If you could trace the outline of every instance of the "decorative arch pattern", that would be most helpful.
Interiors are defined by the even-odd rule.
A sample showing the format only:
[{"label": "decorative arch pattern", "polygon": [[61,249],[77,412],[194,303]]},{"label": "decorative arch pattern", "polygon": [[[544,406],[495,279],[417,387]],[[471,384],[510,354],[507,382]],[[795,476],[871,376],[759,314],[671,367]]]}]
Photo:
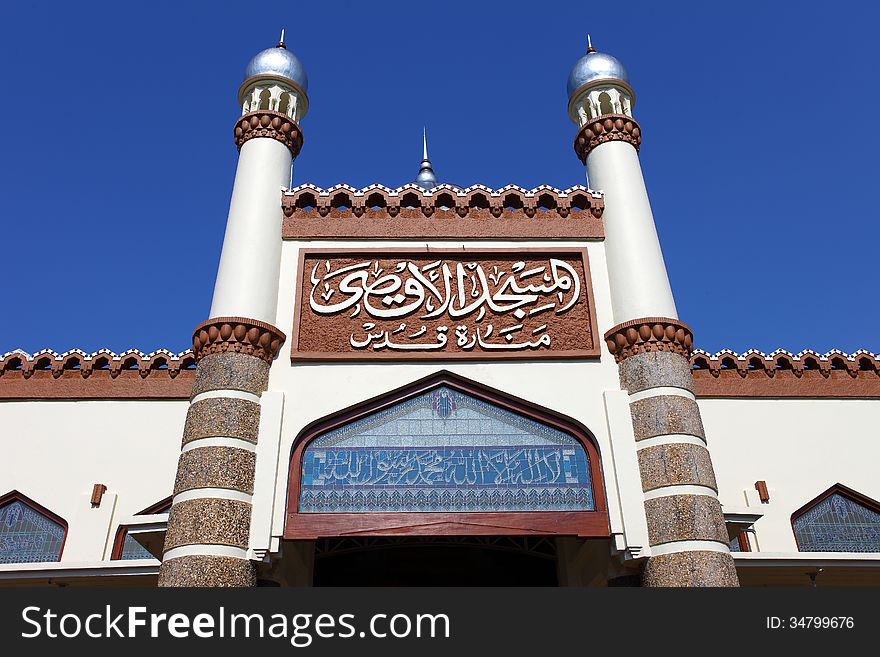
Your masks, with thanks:
[{"label": "decorative arch pattern", "polygon": [[608,536],[608,526],[599,456],[591,434],[582,426],[520,400],[453,375],[443,372],[315,423],[302,432],[294,445],[289,482],[287,538],[299,538],[359,535],[520,535],[524,534]]},{"label": "decorative arch pattern", "polygon": [[840,484],[836,484],[792,514],[792,525],[799,552],[880,552],[880,503]]},{"label": "decorative arch pattern", "polygon": [[44,507],[17,491],[12,491],[0,498],[0,563],[23,563],[60,561],[67,533],[68,525],[64,520]]},{"label": "decorative arch pattern", "polygon": [[[496,190],[479,184],[464,188],[449,184],[440,184],[431,190],[425,190],[413,182],[396,188],[375,184],[359,189],[346,184],[338,184],[326,189],[310,184],[304,184],[285,191],[282,196],[283,216],[310,219],[321,217],[343,218],[353,214],[357,217],[378,217],[431,216],[444,213],[455,214],[462,218],[499,218],[516,210],[527,218],[576,217],[579,213],[586,212],[595,219],[600,219],[604,210],[604,198],[602,193],[580,185],[561,190],[545,184],[530,190],[514,185],[508,185]],[[345,212],[336,212],[340,208],[345,208]]]}]

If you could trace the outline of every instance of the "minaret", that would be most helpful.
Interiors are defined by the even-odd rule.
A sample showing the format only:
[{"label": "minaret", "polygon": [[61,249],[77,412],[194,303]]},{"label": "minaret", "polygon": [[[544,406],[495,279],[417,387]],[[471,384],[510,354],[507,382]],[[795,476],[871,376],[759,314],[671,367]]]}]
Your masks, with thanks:
[{"label": "minaret", "polygon": [[198,365],[185,427],[159,578],[159,586],[255,586],[255,567],[247,557],[261,393],[266,390],[270,365],[286,336],[270,322],[275,322],[281,252],[281,189],[288,184],[292,162],[301,149],[303,139],[299,124],[308,110],[307,75],[299,59],[286,49],[283,30],[278,44],[257,54],[248,64],[238,97],[243,113],[234,125],[234,138],[239,156],[209,320],[196,327],[192,342]]},{"label": "minaret", "polygon": [[622,389],[628,390],[652,553],[641,572],[643,586],[738,586],[738,580],[730,551],[715,478],[694,391],[689,359],[693,343],[691,330],[678,318],[638,158],[642,132],[632,113],[635,97],[624,66],[613,56],[596,51],[589,40],[587,53],[576,62],[568,78],[569,116],[579,128],[573,148],[586,167],[590,186],[605,193],[605,249],[615,326],[605,334],[606,344],[618,363]]}]

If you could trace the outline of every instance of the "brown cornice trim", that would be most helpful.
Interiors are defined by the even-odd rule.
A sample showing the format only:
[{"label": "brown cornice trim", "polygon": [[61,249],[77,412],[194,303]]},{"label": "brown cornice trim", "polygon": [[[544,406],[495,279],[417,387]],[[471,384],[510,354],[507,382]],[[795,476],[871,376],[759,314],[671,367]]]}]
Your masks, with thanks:
[{"label": "brown cornice trim", "polygon": [[147,354],[134,349],[118,354],[105,349],[90,354],[79,350],[60,353],[45,349],[32,355],[21,351],[14,351],[0,356],[0,399],[169,399],[188,398],[195,374],[195,357],[190,350],[176,354],[166,350],[160,350]]},{"label": "brown cornice trim", "polygon": [[692,371],[697,397],[832,398],[880,399],[880,358],[871,352],[861,351],[849,354],[834,350],[823,355],[809,350],[796,354],[780,350],[767,354],[753,350],[742,354],[726,350],[713,355],[701,350],[695,350],[691,357]]},{"label": "brown cornice trim", "polygon": [[366,239],[411,238],[427,239],[464,238],[557,239],[604,239],[604,229],[601,218],[604,210],[604,200],[601,194],[580,185],[564,190],[543,186],[530,190],[510,185],[496,190],[478,184],[465,189],[443,184],[431,190],[425,190],[412,183],[395,189],[377,185],[356,189],[347,185],[338,185],[325,189],[310,185],[303,185],[283,193],[281,201],[284,216],[282,233],[284,239]]},{"label": "brown cornice trim", "polygon": [[621,141],[631,144],[638,152],[641,142],[641,132],[639,124],[631,117],[621,114],[606,114],[588,122],[579,129],[574,141],[574,149],[581,162],[586,163],[586,159],[590,151],[602,144],[612,141]]},{"label": "brown cornice trim", "polygon": [[690,327],[676,319],[658,317],[634,319],[615,326],[605,334],[606,345],[617,363],[635,354],[661,351],[677,353],[688,358],[693,348],[693,336]]},{"label": "brown cornice trim", "polygon": [[[80,399],[133,400],[188,400],[195,377],[194,356],[190,350],[177,354],[163,350],[147,354],[134,350],[118,354],[105,350],[90,354],[77,350],[60,354],[47,349],[32,355],[17,350],[0,356],[0,400]],[[880,357],[863,350],[850,355],[835,350],[823,355],[810,351],[797,355],[780,351],[768,355],[755,351],[738,354],[728,351],[712,355],[696,349],[691,357],[696,396],[700,398],[753,398],[880,399]]]},{"label": "brown cornice trim", "polygon": [[50,373],[53,378],[61,378],[64,373],[73,373],[87,380],[93,373],[108,372],[111,379],[115,379],[125,372],[135,372],[143,379],[154,373],[163,373],[172,379],[181,372],[194,366],[195,358],[191,349],[176,354],[162,348],[148,354],[135,349],[130,349],[119,354],[104,349],[91,353],[76,349],[61,353],[45,349],[31,355],[19,349],[0,355],[0,376],[17,373],[26,379],[40,372]]},{"label": "brown cornice trim", "polygon": [[256,357],[270,363],[277,355],[281,345],[286,339],[285,333],[273,325],[253,319],[241,317],[219,317],[207,320],[196,327],[193,334],[193,351],[197,361],[208,355],[229,352],[242,353]]},{"label": "brown cornice trim", "polygon": [[284,144],[290,151],[293,158],[297,156],[303,146],[303,136],[300,128],[296,122],[288,116],[279,112],[267,110],[258,110],[245,114],[237,119],[234,130],[234,138],[236,146],[240,150],[244,143],[254,138],[271,138]]},{"label": "brown cornice trim", "polygon": [[125,370],[112,379],[107,371],[96,372],[84,379],[77,371],[65,371],[58,379],[49,372],[39,370],[26,380],[20,372],[8,372],[0,378],[0,400],[126,400],[184,400],[189,399],[195,378],[195,369],[182,371],[173,379],[166,373],[153,373],[144,379],[135,371]]},{"label": "brown cornice trim", "polygon": [[833,373],[831,377],[825,378],[817,373],[809,372],[798,378],[792,373],[781,374],[771,378],[761,372],[748,372],[744,378],[735,372],[723,371],[717,377],[705,370],[693,370],[694,390],[698,398],[838,398],[880,399],[880,377],[873,374],[860,373],[854,378],[844,374]]}]

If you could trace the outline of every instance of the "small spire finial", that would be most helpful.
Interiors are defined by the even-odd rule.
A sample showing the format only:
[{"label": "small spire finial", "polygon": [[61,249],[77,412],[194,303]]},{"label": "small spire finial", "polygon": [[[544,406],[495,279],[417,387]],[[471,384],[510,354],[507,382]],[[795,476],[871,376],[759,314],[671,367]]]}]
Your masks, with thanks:
[{"label": "small spire finial", "polygon": [[587,38],[588,42],[588,46],[587,53],[595,53],[596,51],[591,42],[591,36],[588,32]]},{"label": "small spire finial", "polygon": [[437,186],[437,180],[430,161],[428,155],[426,133],[426,127],[423,127],[423,159],[420,166],[420,169],[415,182],[421,187],[425,189],[431,189]]},{"label": "small spire finial", "polygon": [[278,43],[275,47],[280,48],[286,49],[286,46],[284,40],[284,35],[285,31],[282,27],[280,38]]}]

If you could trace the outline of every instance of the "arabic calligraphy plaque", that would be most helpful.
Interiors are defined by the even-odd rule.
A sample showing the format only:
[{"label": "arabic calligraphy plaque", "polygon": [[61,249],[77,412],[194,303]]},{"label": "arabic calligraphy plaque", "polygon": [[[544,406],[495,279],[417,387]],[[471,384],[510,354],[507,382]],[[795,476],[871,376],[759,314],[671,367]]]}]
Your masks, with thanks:
[{"label": "arabic calligraphy plaque", "polygon": [[600,355],[586,250],[576,249],[448,251],[385,250],[350,252],[302,250],[299,265],[299,298],[295,312],[291,359],[296,360],[365,360],[531,358],[586,358]]}]

